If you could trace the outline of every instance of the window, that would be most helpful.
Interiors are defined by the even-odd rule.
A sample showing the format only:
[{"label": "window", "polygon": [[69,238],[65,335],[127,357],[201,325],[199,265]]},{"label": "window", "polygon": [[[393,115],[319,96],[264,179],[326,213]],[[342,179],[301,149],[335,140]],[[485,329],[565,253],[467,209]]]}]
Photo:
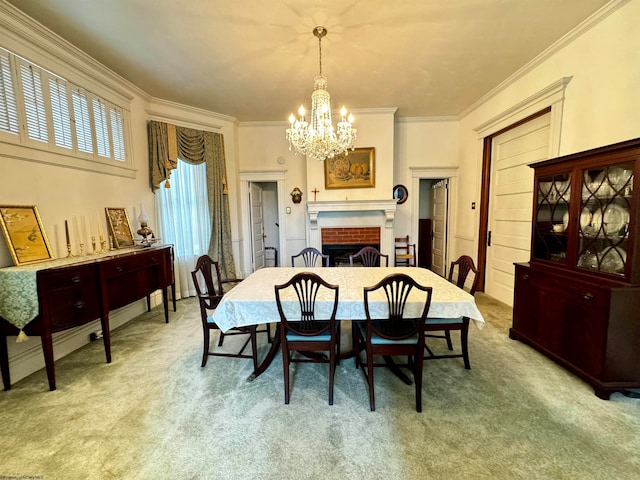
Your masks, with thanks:
[{"label": "window", "polygon": [[78,150],[82,152],[93,153],[93,141],[90,126],[90,120],[88,102],[86,93],[77,88],[72,91],[73,106],[75,117],[74,116],[78,146]]},{"label": "window", "polygon": [[20,66],[20,75],[26,120],[27,135],[31,139],[41,141],[46,143],[48,140],[47,123],[40,70],[21,61]]},{"label": "window", "polygon": [[106,108],[105,104],[96,98],[93,98],[93,111],[95,127],[97,150],[98,155],[105,157],[110,157],[110,147],[108,126],[107,121]]},{"label": "window", "polygon": [[174,245],[174,266],[176,285],[176,289],[180,297],[184,297],[196,295],[190,273],[199,256],[208,252],[211,235],[211,216],[208,204],[206,173],[206,164],[192,165],[182,161],[178,161],[178,167],[171,172],[171,188],[164,188],[164,185],[156,191],[156,209],[158,216],[158,232],[163,243],[169,243]]},{"label": "window", "polygon": [[120,163],[126,162],[125,123],[124,110],[104,99],[31,62],[0,47],[0,134],[4,140],[31,147],[62,152],[81,158]]},{"label": "window", "polygon": [[18,117],[10,65],[8,52],[0,49],[0,130],[14,134],[18,134]]},{"label": "window", "polygon": [[69,107],[66,84],[61,79],[49,78],[49,87],[51,98],[52,112],[55,143],[56,145],[63,148],[72,149],[73,145],[71,133],[71,120],[69,114]]}]

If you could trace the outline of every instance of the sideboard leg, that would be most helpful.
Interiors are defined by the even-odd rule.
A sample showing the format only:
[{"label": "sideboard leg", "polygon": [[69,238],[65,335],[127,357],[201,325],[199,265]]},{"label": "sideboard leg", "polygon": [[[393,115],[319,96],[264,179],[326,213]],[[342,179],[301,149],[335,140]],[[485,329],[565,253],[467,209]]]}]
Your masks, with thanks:
[{"label": "sideboard leg", "polygon": [[108,313],[101,318],[101,322],[103,333],[103,340],[105,352],[106,359],[106,363],[111,363],[110,337],[110,327],[109,322]]},{"label": "sideboard leg", "polygon": [[163,287],[165,288],[162,288],[162,294],[164,310],[165,318],[165,323],[169,323],[169,308],[168,295],[168,291],[167,287]]},{"label": "sideboard leg", "polygon": [[7,391],[11,389],[10,375],[8,358],[7,337],[3,334],[0,338],[0,365],[4,387],[4,390]]},{"label": "sideboard leg", "polygon": [[45,363],[45,365],[50,391],[56,390],[55,375],[54,358],[53,353],[52,338],[51,334],[46,332],[42,334],[41,339]]}]

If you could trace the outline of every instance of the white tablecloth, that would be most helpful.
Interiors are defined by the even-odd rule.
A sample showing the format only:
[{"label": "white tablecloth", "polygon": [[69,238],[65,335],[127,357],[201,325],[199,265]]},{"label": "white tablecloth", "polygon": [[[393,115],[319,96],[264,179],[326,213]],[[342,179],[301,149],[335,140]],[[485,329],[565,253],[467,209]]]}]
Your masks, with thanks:
[{"label": "white tablecloth", "polygon": [[[319,267],[315,268],[301,267],[276,267],[259,269],[244,280],[226,294],[214,313],[214,319],[223,332],[234,327],[268,323],[280,321],[275,298],[274,285],[286,283],[295,273],[307,271],[316,273],[329,283],[339,285],[339,304],[336,318],[346,320],[365,320],[363,287],[372,286],[391,273],[407,273],[421,285],[434,287],[428,318],[455,318],[466,316],[473,320],[476,326],[481,329],[484,325],[484,320],[472,296],[431,271],[423,268],[401,267]],[[420,299],[424,302],[424,296],[414,289],[408,300],[405,310],[405,316],[419,316],[421,306]],[[316,318],[327,318],[333,305],[325,296],[319,295],[316,304]],[[371,316],[382,318],[388,313],[386,300],[383,295],[370,304]],[[292,295],[283,298],[283,307],[287,313],[299,312],[297,297]]]}]

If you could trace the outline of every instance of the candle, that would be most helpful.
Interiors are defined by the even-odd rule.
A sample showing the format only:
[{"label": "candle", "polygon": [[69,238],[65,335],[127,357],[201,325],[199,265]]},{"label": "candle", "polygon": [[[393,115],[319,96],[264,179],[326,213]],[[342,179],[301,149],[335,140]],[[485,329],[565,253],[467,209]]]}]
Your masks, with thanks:
[{"label": "candle", "polygon": [[101,238],[104,239],[104,235],[103,224],[101,220],[100,221],[100,216],[99,214],[97,218],[98,226],[98,231]]},{"label": "candle", "polygon": [[80,243],[83,244],[85,243],[87,230],[86,229],[86,221],[85,216],[82,216],[81,219],[81,236]]},{"label": "candle", "polygon": [[68,222],[69,221],[65,220],[65,226],[66,244],[69,245],[70,245],[70,240],[69,231]]},{"label": "candle", "polygon": [[80,242],[80,238],[78,224],[77,217],[73,216],[72,222],[73,230],[73,237],[74,243],[78,243]]}]

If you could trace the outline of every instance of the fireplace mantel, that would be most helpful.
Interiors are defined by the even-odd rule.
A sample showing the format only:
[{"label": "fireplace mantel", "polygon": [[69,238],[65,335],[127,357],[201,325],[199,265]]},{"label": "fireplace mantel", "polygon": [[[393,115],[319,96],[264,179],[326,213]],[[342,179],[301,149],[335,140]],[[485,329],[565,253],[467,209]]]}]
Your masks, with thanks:
[{"label": "fireplace mantel", "polygon": [[333,201],[324,201],[308,202],[307,207],[310,223],[310,228],[315,231],[318,227],[318,217],[321,213],[336,212],[373,212],[378,211],[384,213],[385,222],[384,226],[388,228],[392,227],[396,209],[397,203],[395,199],[387,200],[355,200]]}]

